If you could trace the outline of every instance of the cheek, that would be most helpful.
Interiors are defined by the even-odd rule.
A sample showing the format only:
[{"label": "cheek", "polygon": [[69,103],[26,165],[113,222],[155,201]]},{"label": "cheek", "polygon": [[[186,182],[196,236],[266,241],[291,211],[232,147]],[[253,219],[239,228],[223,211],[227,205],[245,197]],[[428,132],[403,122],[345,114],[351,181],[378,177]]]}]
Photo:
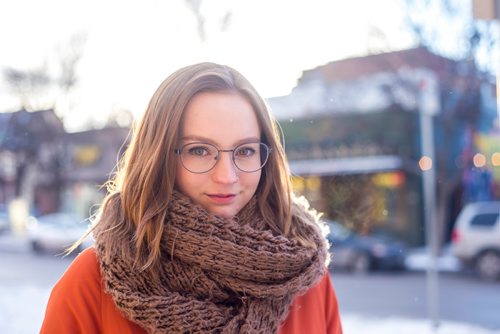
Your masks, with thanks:
[{"label": "cheek", "polygon": [[183,179],[182,167],[178,164],[176,170],[175,180],[175,184],[176,188],[180,189],[182,187]]},{"label": "cheek", "polygon": [[258,172],[245,175],[245,177],[242,181],[246,187],[253,190],[252,196],[259,184],[261,177],[261,173],[260,171]]},{"label": "cheek", "polygon": [[176,177],[175,183],[178,190],[179,190],[185,194],[187,194],[186,192],[190,189],[192,189],[194,181],[195,181],[187,170],[181,167],[177,168]]}]

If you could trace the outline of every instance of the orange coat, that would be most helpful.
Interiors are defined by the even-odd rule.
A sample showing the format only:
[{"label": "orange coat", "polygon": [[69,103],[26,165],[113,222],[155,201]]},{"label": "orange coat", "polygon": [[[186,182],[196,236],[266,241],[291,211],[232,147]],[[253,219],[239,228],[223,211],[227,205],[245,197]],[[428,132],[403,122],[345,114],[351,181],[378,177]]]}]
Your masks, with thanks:
[{"label": "orange coat", "polygon": [[[116,307],[110,295],[105,292],[96,254],[94,248],[88,248],[77,257],[54,287],[51,293],[40,333],[87,333],[92,334],[101,333],[142,334],[147,332],[136,324],[123,317]],[[279,334],[317,333],[342,334],[337,301],[329,274],[326,274],[322,280],[304,295],[296,298],[290,308],[288,316],[279,330]]]}]

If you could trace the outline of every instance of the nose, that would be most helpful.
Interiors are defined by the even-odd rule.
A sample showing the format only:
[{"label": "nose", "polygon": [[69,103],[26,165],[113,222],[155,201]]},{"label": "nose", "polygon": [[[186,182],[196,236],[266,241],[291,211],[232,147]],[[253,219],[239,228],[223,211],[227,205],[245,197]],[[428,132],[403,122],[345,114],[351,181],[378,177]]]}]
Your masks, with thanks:
[{"label": "nose", "polygon": [[238,171],[232,159],[232,152],[220,152],[219,160],[217,162],[212,172],[212,177],[215,182],[231,184],[237,182],[238,178]]}]

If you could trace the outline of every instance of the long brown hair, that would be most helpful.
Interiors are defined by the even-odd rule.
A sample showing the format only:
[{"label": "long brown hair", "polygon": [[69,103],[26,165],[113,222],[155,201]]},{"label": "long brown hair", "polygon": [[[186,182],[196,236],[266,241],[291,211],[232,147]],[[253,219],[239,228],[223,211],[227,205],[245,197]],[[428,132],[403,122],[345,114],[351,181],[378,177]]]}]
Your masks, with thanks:
[{"label": "long brown hair", "polygon": [[[104,201],[97,221],[106,220],[112,223],[113,228],[98,233],[105,233],[112,248],[121,250],[123,256],[134,256],[136,265],[143,270],[153,269],[159,263],[160,253],[160,245],[168,204],[174,190],[177,164],[174,150],[178,143],[180,126],[184,112],[188,104],[195,95],[202,92],[229,92],[239,94],[248,100],[256,114],[261,131],[261,140],[273,149],[268,161],[264,167],[259,185],[257,189],[258,207],[268,226],[274,231],[294,239],[305,245],[315,245],[295,221],[300,218],[292,214],[292,193],[289,170],[280,138],[280,128],[271,115],[265,102],[245,77],[237,71],[229,67],[212,63],[201,63],[179,69],[163,81],[152,97],[142,119],[133,131],[133,136],[109,189],[109,193]],[[130,240],[131,233],[135,237]]]}]

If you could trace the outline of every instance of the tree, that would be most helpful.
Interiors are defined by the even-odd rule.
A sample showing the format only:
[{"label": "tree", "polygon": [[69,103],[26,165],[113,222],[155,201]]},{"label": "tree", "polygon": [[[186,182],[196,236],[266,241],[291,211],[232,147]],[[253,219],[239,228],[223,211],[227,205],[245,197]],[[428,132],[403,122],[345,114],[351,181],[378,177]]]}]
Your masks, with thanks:
[{"label": "tree", "polygon": [[51,72],[48,60],[43,60],[41,65],[28,69],[19,69],[11,67],[7,67],[3,69],[3,76],[12,94],[18,97],[21,109],[30,111],[44,109],[52,109],[56,110],[61,118],[71,107],[68,101],[68,96],[78,83],[77,66],[82,56],[86,37],[86,33],[77,33],[71,37],[69,41],[58,48],[54,66],[55,70]]},{"label": "tree", "polygon": [[47,67],[43,65],[42,66],[28,70],[23,70],[11,68],[5,68],[3,72],[4,78],[10,89],[11,93],[17,96],[22,109],[31,110],[35,109],[40,103],[39,99],[47,94],[51,80],[51,79],[47,71]]},{"label": "tree", "polygon": [[58,55],[57,59],[59,72],[54,79],[56,87],[60,93],[56,98],[55,104],[57,104],[56,110],[59,110],[59,117],[63,118],[64,115],[72,110],[73,106],[69,98],[71,91],[78,85],[78,77],[77,70],[78,64],[82,57],[87,37],[85,33],[81,32],[73,35],[67,43],[58,48]]},{"label": "tree", "polygon": [[[460,198],[463,174],[467,166],[467,157],[463,156],[463,152],[469,151],[472,140],[464,140],[464,135],[473,138],[478,126],[478,121],[481,114],[481,86],[498,68],[498,51],[499,46],[498,23],[493,21],[487,22],[474,20],[469,6],[465,2],[454,0],[428,1],[405,0],[406,10],[406,27],[413,35],[417,44],[444,56],[457,60],[457,66],[444,69],[440,75],[440,91],[441,111],[435,116],[436,132],[436,173],[437,179],[436,218],[439,230],[438,240],[442,246],[448,237],[454,220],[462,203],[450,204],[450,200]],[[455,27],[454,32],[446,27]],[[432,17],[439,17],[439,20],[432,20]]]},{"label": "tree", "polygon": [[[499,68],[498,55],[500,43],[499,32],[499,21],[476,20],[472,17],[471,2],[459,0],[441,0],[437,1],[425,0],[404,0],[406,10],[405,25],[406,29],[411,32],[417,45],[424,46],[436,53],[457,60],[470,61],[470,66],[475,66],[484,71],[494,73]],[[434,17],[439,19],[439,22],[431,21]]]},{"label": "tree", "polygon": [[[208,18],[203,12],[202,8],[203,0],[185,0],[187,5],[194,15],[197,23],[197,31],[201,42],[206,42],[208,38],[208,34],[207,27],[206,23]],[[219,23],[219,31],[223,32],[229,27],[232,15],[231,10],[224,10],[224,14],[219,18],[218,17]]]}]

